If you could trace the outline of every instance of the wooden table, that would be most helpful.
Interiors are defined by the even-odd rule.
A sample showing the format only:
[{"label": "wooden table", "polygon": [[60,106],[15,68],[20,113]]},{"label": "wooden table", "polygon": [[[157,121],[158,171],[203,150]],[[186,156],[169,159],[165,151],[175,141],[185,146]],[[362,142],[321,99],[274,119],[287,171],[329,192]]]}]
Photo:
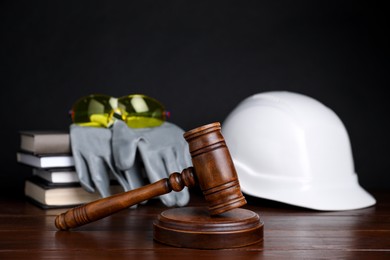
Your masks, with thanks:
[{"label": "wooden table", "polygon": [[[178,248],[167,246],[154,241],[152,224],[157,215],[166,208],[156,199],[151,200],[146,204],[140,206],[136,209],[129,209],[70,231],[57,231],[54,225],[54,218],[65,209],[42,210],[22,199],[0,199],[0,259],[145,259],[168,259],[172,260],[193,259],[303,259],[390,259],[390,192],[378,192],[373,194],[377,200],[377,205],[369,208],[351,211],[329,212],[318,212],[253,198],[247,196],[248,204],[244,207],[258,213],[264,222],[264,239],[262,243],[242,248],[218,250],[201,250]],[[190,205],[195,206],[201,206],[205,205],[198,193],[192,193]]]}]

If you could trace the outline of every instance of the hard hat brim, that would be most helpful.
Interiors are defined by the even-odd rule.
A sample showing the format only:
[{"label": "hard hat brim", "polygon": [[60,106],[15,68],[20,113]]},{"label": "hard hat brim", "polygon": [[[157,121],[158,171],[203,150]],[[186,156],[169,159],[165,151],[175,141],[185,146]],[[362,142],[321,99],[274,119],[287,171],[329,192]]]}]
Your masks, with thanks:
[{"label": "hard hat brim", "polygon": [[257,174],[247,173],[248,169],[241,167],[239,163],[235,161],[236,168],[239,178],[241,189],[244,194],[260,198],[272,200],[300,207],[323,211],[335,211],[352,210],[364,208],[372,206],[376,204],[375,198],[360,186],[356,174],[350,174],[350,180],[346,181],[341,184],[337,182],[328,182],[314,183],[310,181],[300,180],[271,180],[269,177],[263,178]]}]

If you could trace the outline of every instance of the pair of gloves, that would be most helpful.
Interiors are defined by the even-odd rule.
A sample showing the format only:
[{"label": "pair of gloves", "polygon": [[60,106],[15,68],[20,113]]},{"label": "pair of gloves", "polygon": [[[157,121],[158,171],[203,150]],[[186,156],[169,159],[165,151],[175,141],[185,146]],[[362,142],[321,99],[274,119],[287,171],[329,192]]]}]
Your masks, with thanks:
[{"label": "pair of gloves", "polygon": [[[130,128],[122,120],[116,120],[111,128],[100,128],[80,126],[73,124],[70,127],[70,135],[72,151],[75,163],[75,167],[81,184],[87,191],[91,192],[98,191],[102,197],[110,196],[110,174],[112,174],[125,191],[136,189],[149,183],[153,183],[167,177],[174,172],[179,172],[188,167],[192,166],[192,162],[187,143],[183,136],[184,131],[174,124],[165,121],[161,126],[150,128]],[[163,204],[167,206],[185,206],[189,201],[189,193],[186,187],[181,192],[172,192],[159,197]]]}]

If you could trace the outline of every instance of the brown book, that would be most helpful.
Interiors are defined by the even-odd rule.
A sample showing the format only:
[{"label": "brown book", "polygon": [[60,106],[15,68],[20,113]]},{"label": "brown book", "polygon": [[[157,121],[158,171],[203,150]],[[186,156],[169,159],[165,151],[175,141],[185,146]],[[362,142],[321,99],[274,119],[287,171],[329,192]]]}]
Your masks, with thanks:
[{"label": "brown book", "polygon": [[[93,194],[87,191],[78,183],[58,184],[49,182],[37,176],[33,176],[25,181],[25,196],[32,202],[42,208],[52,208],[71,207],[82,204],[90,202],[101,198],[101,196],[96,190]],[[124,191],[122,187],[118,183],[114,182],[110,185],[110,190],[112,194],[116,194]]]},{"label": "brown book", "polygon": [[20,131],[20,149],[29,152],[36,154],[64,154],[71,153],[71,150],[69,133],[64,131],[63,132],[59,131]]}]

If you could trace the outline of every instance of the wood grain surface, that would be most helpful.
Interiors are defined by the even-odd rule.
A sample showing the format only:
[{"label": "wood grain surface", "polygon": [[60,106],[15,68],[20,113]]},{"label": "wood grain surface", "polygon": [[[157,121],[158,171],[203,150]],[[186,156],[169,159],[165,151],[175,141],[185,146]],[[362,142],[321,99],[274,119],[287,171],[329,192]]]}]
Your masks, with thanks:
[{"label": "wood grain surface", "polygon": [[[378,192],[373,194],[378,201],[376,205],[368,208],[350,211],[328,212],[320,212],[299,208],[246,196],[248,203],[243,208],[249,209],[259,214],[264,222],[264,241],[258,244],[240,248],[217,250],[202,250],[177,248],[161,244],[153,240],[153,222],[159,213],[168,209],[156,199],[151,200],[135,209],[127,209],[108,217],[75,229],[71,231],[58,231],[54,224],[55,217],[65,209],[42,210],[22,199],[0,199],[0,259],[171,259],[279,259],[390,259],[390,192]],[[202,206],[206,205],[200,193],[192,192],[190,206]]]}]

